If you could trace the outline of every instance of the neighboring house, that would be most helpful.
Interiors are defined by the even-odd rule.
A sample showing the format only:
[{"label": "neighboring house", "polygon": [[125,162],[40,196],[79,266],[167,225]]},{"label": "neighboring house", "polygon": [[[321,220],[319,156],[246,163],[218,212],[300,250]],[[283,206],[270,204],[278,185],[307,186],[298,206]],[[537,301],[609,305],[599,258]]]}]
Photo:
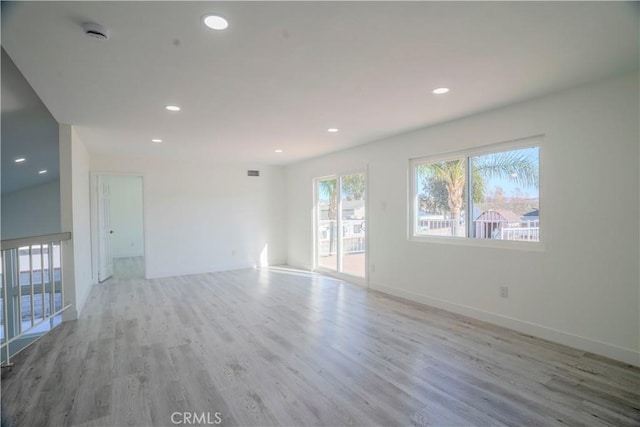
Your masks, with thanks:
[{"label": "neighboring house", "polygon": [[539,241],[539,221],[538,210],[533,211],[521,217],[514,212],[509,210],[492,210],[490,209],[479,215],[474,221],[475,238],[482,238],[508,240],[516,240]]},{"label": "neighboring house", "polygon": [[[360,252],[364,249],[365,227],[365,200],[343,200],[341,206],[342,215],[341,217],[343,246],[346,252]],[[318,236],[320,247],[320,253],[325,254],[333,253],[336,246],[335,238],[337,235],[337,224],[335,219],[329,219],[329,202],[318,202],[318,209],[319,211]]]},{"label": "neighboring house", "polygon": [[521,220],[523,224],[532,224],[535,222],[539,222],[539,209],[535,209],[535,210],[529,212],[522,216]]},{"label": "neighboring house", "polygon": [[519,226],[521,221],[519,216],[513,212],[508,210],[488,210],[479,215],[474,221],[475,231],[475,237],[480,238],[495,238],[496,232],[502,228],[517,227]]},{"label": "neighboring house", "polygon": [[[365,200],[342,200],[342,219],[363,219],[365,212]],[[319,220],[329,220],[329,202],[322,202],[322,200],[319,204]]]}]

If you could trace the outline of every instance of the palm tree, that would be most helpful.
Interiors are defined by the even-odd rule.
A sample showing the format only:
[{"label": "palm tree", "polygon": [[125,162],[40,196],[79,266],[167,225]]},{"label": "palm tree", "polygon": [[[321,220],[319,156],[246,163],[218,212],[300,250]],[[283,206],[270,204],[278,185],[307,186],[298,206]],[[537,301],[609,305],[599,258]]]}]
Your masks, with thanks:
[{"label": "palm tree", "polygon": [[318,189],[321,198],[325,198],[329,199],[328,215],[328,219],[333,220],[337,219],[337,207],[338,203],[337,196],[337,179],[333,179],[323,180],[318,182]]},{"label": "palm tree", "polygon": [[463,159],[429,164],[421,166],[422,172],[427,174],[432,178],[443,183],[447,191],[447,203],[451,214],[452,224],[452,232],[454,236],[458,235],[461,212],[464,201],[465,178],[466,172],[465,161]]},{"label": "palm tree", "polygon": [[[538,169],[535,162],[526,150],[515,150],[474,157],[472,162],[473,190],[474,201],[481,200],[486,190],[485,185],[487,179],[495,178],[505,178],[525,187],[538,187]],[[466,181],[466,159],[459,159],[450,161],[428,164],[420,166],[419,172],[433,179],[441,181],[447,189],[447,203],[451,214],[453,235],[457,236],[460,231],[460,221],[461,213],[464,202],[464,193]]]},{"label": "palm tree", "polygon": [[330,221],[329,232],[329,253],[333,252],[336,231],[335,229],[336,225],[338,200],[337,182],[338,182],[336,178],[332,179],[329,179],[318,181],[318,189],[320,198],[329,198],[329,204],[327,216]]}]

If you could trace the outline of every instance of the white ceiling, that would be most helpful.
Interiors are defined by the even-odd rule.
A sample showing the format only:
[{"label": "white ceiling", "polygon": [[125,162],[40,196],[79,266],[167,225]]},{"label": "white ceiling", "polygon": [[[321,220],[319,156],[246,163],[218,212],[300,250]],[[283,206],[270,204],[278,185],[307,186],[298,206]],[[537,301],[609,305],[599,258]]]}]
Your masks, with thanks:
[{"label": "white ceiling", "polygon": [[[74,124],[91,151],[146,156],[209,156],[212,161],[234,161],[284,164],[530,98],[597,79],[638,70],[638,35],[639,11],[638,2],[528,2],[524,3],[440,2],[26,2],[3,4],[2,44],[58,122]],[[111,31],[111,40],[102,42],[86,37],[80,25],[89,20],[103,25]],[[212,31],[203,26],[200,18],[209,11],[224,15],[230,23],[227,31]],[[443,96],[432,95],[432,88],[448,86],[452,92]],[[174,103],[183,107],[179,113],[169,113],[162,107]],[[149,140],[161,137],[165,142],[155,146]],[[337,134],[326,133],[328,127],[341,128]]]}]

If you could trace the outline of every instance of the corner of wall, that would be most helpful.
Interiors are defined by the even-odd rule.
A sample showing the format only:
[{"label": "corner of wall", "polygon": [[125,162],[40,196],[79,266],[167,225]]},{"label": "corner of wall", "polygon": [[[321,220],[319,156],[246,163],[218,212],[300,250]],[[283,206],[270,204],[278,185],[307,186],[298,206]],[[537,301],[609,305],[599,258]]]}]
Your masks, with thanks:
[{"label": "corner of wall", "polygon": [[63,320],[72,320],[78,318],[85,304],[92,286],[90,228],[89,171],[89,155],[85,146],[71,125],[61,124],[59,128],[60,162],[60,191],[61,213],[61,228],[62,232],[71,231],[73,240],[63,247],[64,255],[63,274],[65,278],[65,305],[71,304],[72,308],[63,316]]}]

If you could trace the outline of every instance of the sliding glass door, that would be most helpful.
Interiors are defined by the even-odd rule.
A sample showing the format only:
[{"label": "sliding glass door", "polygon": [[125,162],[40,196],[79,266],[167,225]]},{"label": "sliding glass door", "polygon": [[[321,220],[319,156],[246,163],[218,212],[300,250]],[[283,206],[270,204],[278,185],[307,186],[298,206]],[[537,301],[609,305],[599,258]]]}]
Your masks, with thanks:
[{"label": "sliding glass door", "polygon": [[352,174],[319,179],[316,182],[316,266],[320,268],[364,278],[366,269],[366,225],[365,202],[366,177],[364,173]]}]

